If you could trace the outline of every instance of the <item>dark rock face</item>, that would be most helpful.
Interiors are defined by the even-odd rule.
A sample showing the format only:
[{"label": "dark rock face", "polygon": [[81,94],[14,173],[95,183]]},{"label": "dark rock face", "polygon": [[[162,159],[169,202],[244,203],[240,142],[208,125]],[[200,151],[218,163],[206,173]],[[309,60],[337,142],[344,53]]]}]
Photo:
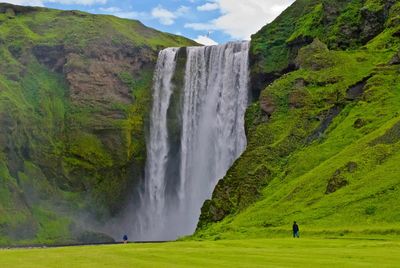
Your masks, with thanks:
[{"label": "dark rock face", "polygon": [[[89,182],[85,182],[82,178],[90,176],[108,176],[119,179],[114,186],[120,189],[115,193],[104,193],[111,196],[103,202],[109,207],[111,213],[115,213],[124,203],[135,182],[142,176],[143,168],[142,164],[137,163],[123,137],[125,130],[115,125],[114,120],[127,120],[127,113],[113,106],[131,105],[135,102],[131,90],[132,85],[121,79],[120,75],[125,73],[131,77],[140,77],[142,71],[150,72],[154,68],[157,52],[148,47],[136,47],[130,44],[118,45],[112,45],[109,41],[101,40],[87,48],[78,50],[73,47],[62,45],[49,46],[41,45],[32,48],[32,53],[41,64],[65,77],[69,89],[65,96],[73,109],[64,123],[66,127],[63,135],[66,139],[68,151],[66,153],[83,161],[79,166],[72,166],[61,159],[54,161],[48,161],[47,157],[38,161],[46,176],[60,178],[57,184],[66,190],[71,189],[78,191],[92,191],[94,187],[98,187]],[[97,157],[108,157],[107,162],[97,160],[86,153],[82,153],[75,143],[82,147],[91,146],[86,142],[93,142],[97,139],[103,151],[97,153]],[[71,118],[84,116],[92,119],[83,123]],[[88,169],[85,162],[90,161],[94,168]],[[111,167],[111,161],[119,164]],[[88,135],[93,138],[82,138]],[[67,186],[64,181],[67,177]],[[133,166],[137,171],[132,171]],[[14,170],[20,170],[17,166]]]},{"label": "dark rock face", "polygon": [[[66,56],[66,65],[64,71],[67,80],[70,86],[70,97],[73,103],[80,105],[91,105],[117,102],[126,103],[132,103],[133,101],[130,89],[118,76],[121,72],[127,71],[133,75],[133,76],[142,70],[154,68],[155,52],[146,47],[140,48],[126,46],[120,47],[109,44],[102,44],[97,46],[93,46],[89,49],[82,55],[70,50]],[[130,70],[126,70],[126,66],[130,66]]]},{"label": "dark rock face", "polygon": [[320,116],[322,120],[321,121],[320,126],[306,139],[307,143],[310,143],[315,140],[321,137],[331,124],[335,118],[337,116],[338,116],[342,109],[343,108],[335,104],[335,106],[331,108],[331,109],[324,113]]},{"label": "dark rock face", "polygon": [[46,66],[53,71],[60,73],[64,72],[63,71],[63,68],[66,62],[66,53],[65,49],[63,45],[49,46],[44,45],[41,45],[33,47],[32,52],[33,53],[40,63]]},{"label": "dark rock face", "polygon": [[30,13],[35,12],[40,10],[40,8],[35,7],[19,6],[10,4],[2,3],[0,5],[0,13],[5,13],[12,12],[16,15],[21,15]]},{"label": "dark rock face", "polygon": [[323,1],[322,6],[324,16],[323,17],[323,21],[324,25],[331,25],[335,23],[335,21],[340,14],[341,10],[340,11],[340,6],[335,2],[337,1]]},{"label": "dark rock face", "polygon": [[331,179],[329,180],[325,194],[331,194],[348,185],[349,184],[345,177],[342,176],[340,170],[337,170]]},{"label": "dark rock face", "polygon": [[377,12],[373,12],[365,8],[361,10],[362,24],[360,28],[361,28],[361,42],[364,43],[368,42],[370,40],[381,32],[382,32],[384,28],[385,18],[386,20],[384,10],[381,10]]},{"label": "dark rock face", "polygon": [[352,86],[347,90],[346,97],[347,100],[353,101],[358,99],[363,95],[365,87],[367,82],[371,77],[372,76],[368,76],[361,81]]}]

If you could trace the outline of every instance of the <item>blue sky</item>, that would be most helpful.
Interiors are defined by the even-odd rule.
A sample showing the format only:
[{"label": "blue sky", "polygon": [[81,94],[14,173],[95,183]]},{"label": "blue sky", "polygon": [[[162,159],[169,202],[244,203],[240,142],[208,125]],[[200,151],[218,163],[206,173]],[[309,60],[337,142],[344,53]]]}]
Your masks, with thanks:
[{"label": "blue sky", "polygon": [[109,14],[125,18],[134,19],[138,19],[146,25],[163,31],[186,36],[199,42],[207,45],[228,42],[226,41],[249,39],[251,34],[257,32],[262,26],[271,21],[295,0],[163,0],[51,0],[0,0],[0,2],[7,2],[15,4],[41,6],[60,9],[69,9],[80,10],[98,14]]}]

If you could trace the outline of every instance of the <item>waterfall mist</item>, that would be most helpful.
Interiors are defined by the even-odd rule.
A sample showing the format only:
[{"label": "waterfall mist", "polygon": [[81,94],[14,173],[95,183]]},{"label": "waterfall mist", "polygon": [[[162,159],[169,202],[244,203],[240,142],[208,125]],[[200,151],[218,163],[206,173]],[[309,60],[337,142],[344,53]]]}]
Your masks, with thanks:
[{"label": "waterfall mist", "polygon": [[[153,104],[150,121],[150,136],[147,142],[147,160],[145,178],[140,188],[140,206],[136,209],[131,235],[131,239],[144,241],[157,240],[171,240],[184,235],[192,234],[195,230],[203,202],[211,196],[214,187],[244,150],[246,146],[246,139],[244,127],[244,116],[248,103],[248,88],[249,78],[248,67],[249,42],[235,42],[218,46],[179,48],[169,48],[160,52],[154,77],[153,94]],[[185,53],[185,60],[179,68],[180,53]]]}]

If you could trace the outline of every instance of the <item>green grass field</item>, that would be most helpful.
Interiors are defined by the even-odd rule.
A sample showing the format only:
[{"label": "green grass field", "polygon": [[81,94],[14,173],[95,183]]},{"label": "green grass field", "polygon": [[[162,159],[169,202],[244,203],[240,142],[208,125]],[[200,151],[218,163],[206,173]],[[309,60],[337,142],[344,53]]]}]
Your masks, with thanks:
[{"label": "green grass field", "polygon": [[159,244],[137,244],[101,246],[70,247],[62,248],[0,250],[0,267],[122,267],[400,267],[400,240],[340,239],[302,239],[266,239],[246,240],[204,241],[175,242]]}]

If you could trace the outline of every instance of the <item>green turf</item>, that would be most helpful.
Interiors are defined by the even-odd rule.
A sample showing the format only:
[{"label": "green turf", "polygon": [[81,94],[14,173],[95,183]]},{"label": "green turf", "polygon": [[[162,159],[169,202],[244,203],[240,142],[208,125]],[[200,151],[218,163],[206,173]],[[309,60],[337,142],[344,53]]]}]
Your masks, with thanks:
[{"label": "green turf", "polygon": [[161,244],[138,244],[103,246],[71,247],[65,248],[0,250],[0,267],[55,267],[59,268],[64,267],[335,267],[393,267],[400,266],[400,240],[368,240],[326,239],[287,239],[219,241],[211,242],[177,242]]}]

